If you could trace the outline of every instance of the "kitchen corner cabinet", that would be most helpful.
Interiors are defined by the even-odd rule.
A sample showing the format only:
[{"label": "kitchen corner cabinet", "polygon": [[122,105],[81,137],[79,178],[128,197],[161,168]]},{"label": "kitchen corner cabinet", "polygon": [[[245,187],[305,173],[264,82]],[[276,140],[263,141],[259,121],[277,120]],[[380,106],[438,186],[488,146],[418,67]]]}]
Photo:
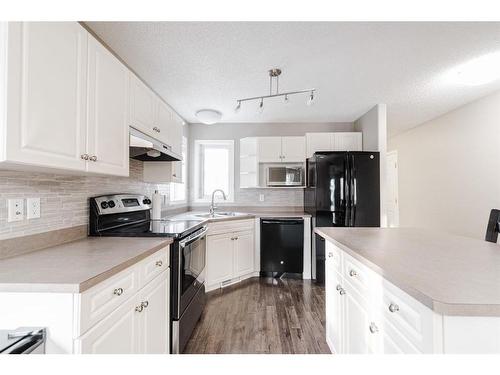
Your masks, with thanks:
[{"label": "kitchen corner cabinet", "polygon": [[248,220],[235,220],[209,223],[207,242],[206,283],[207,291],[230,285],[255,275],[255,245],[254,219]]},{"label": "kitchen corner cabinet", "polygon": [[183,183],[185,178],[182,173],[182,162],[143,162],[143,182],[156,183],[158,184],[163,183],[168,183],[172,182],[179,183]]},{"label": "kitchen corner cabinet", "polygon": [[[1,87],[5,89],[0,109],[4,114],[0,127],[4,141],[0,146],[0,160],[4,168],[60,171],[74,173],[98,173],[118,175],[128,175],[128,138],[124,137],[128,129],[125,122],[127,107],[127,91],[124,67],[113,55],[104,51],[82,26],[75,22],[8,22],[0,25],[0,56],[4,56],[0,64]],[[103,147],[103,142],[113,143],[111,148]]]},{"label": "kitchen corner cabinet", "polygon": [[258,152],[259,162],[264,163],[277,163],[288,162],[301,163],[305,161],[305,138],[301,136],[285,136],[283,137],[258,137]]},{"label": "kitchen corner cabinet", "polygon": [[306,148],[307,158],[311,157],[316,151],[362,151],[362,132],[319,132],[317,133],[306,133],[305,140],[306,138]]}]

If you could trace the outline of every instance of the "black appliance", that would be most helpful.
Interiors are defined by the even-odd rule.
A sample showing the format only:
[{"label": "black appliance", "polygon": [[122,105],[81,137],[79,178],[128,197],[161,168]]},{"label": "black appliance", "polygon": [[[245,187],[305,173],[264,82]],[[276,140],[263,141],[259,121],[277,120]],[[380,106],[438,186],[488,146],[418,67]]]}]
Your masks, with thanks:
[{"label": "black appliance", "polygon": [[[312,227],[358,227],[380,227],[380,158],[378,152],[371,152],[359,151],[357,152],[317,152],[306,162],[306,187],[304,191],[304,210],[312,215]],[[313,276],[318,283],[324,283],[325,244],[323,239],[319,236],[314,235],[313,246]]]},{"label": "black appliance", "polygon": [[45,354],[46,328],[21,327],[14,330],[0,330],[0,354]]},{"label": "black appliance", "polygon": [[303,274],[303,254],[304,232],[304,222],[302,218],[270,218],[268,219],[261,219],[260,238],[261,265],[260,272],[261,276],[265,276],[280,277],[283,273],[294,274],[292,273]]},{"label": "black appliance", "polygon": [[206,238],[207,228],[202,220],[167,219],[157,220],[152,220],[150,216],[151,201],[147,196],[132,194],[116,194],[90,198],[89,236],[171,237],[175,240],[170,247],[170,287],[171,353],[178,353],[182,352],[205,306],[205,288]]}]

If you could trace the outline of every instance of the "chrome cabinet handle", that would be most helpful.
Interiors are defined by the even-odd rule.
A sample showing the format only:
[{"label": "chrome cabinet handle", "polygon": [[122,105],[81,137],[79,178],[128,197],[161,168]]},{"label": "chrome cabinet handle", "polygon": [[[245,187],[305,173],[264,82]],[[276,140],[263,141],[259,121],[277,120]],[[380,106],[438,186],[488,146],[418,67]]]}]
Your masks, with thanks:
[{"label": "chrome cabinet handle", "polygon": [[89,160],[89,155],[87,154],[82,154],[81,157],[81,159],[85,160]]},{"label": "chrome cabinet handle", "polygon": [[141,312],[142,312],[144,308],[141,302],[141,305],[135,307],[135,311],[140,313]]},{"label": "chrome cabinet handle", "polygon": [[141,304],[141,305],[143,308],[147,308],[149,304],[149,302],[147,301],[143,301]]},{"label": "chrome cabinet handle", "polygon": [[119,296],[121,296],[123,294],[124,290],[123,288],[116,288],[115,290],[114,288],[113,294]]},{"label": "chrome cabinet handle", "polygon": [[331,252],[329,252],[328,255],[328,257],[333,257],[333,253]]},{"label": "chrome cabinet handle", "polygon": [[176,174],[172,174],[173,177],[177,177],[177,175]]},{"label": "chrome cabinet handle", "polygon": [[157,127],[153,127],[153,130],[159,133],[160,133],[161,130]]},{"label": "chrome cabinet handle", "polygon": [[395,303],[391,303],[388,308],[390,312],[394,313],[395,312],[399,311],[399,306],[396,304]]},{"label": "chrome cabinet handle", "polygon": [[350,276],[353,277],[357,276],[357,272],[356,271],[351,269],[349,273]]},{"label": "chrome cabinet handle", "polygon": [[163,264],[164,263],[160,260],[158,260],[155,264],[156,266],[161,267]]},{"label": "chrome cabinet handle", "polygon": [[339,283],[336,287],[336,290],[339,291],[343,288],[341,286]]},{"label": "chrome cabinet handle", "polygon": [[90,157],[89,160],[95,162],[97,161],[97,156],[94,155]]},{"label": "chrome cabinet handle", "polygon": [[373,334],[377,333],[379,330],[377,326],[374,322],[371,322],[371,323],[369,327],[370,332]]},{"label": "chrome cabinet handle", "polygon": [[339,291],[339,293],[341,296],[346,294],[346,293],[345,289],[341,288]]}]

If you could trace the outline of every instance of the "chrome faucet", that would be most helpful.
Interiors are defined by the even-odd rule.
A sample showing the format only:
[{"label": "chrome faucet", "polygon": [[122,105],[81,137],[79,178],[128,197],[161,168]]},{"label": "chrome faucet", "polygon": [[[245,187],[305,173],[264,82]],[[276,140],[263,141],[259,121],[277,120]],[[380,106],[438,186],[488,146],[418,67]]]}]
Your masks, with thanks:
[{"label": "chrome faucet", "polygon": [[214,197],[216,192],[221,192],[223,196],[223,199],[226,200],[226,195],[223,190],[219,189],[217,189],[213,191],[211,199],[211,204],[209,210],[210,216],[214,216],[215,212],[216,207],[217,208],[214,204]]}]

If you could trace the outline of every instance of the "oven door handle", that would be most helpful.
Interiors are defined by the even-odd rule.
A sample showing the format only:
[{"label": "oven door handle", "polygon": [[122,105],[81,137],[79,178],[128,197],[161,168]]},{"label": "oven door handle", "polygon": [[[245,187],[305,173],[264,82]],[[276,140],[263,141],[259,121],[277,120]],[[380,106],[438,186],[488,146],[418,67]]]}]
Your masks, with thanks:
[{"label": "oven door handle", "polygon": [[208,227],[204,226],[202,230],[197,234],[192,237],[191,236],[179,242],[179,246],[180,248],[184,248],[189,244],[205,236],[208,231]]}]

